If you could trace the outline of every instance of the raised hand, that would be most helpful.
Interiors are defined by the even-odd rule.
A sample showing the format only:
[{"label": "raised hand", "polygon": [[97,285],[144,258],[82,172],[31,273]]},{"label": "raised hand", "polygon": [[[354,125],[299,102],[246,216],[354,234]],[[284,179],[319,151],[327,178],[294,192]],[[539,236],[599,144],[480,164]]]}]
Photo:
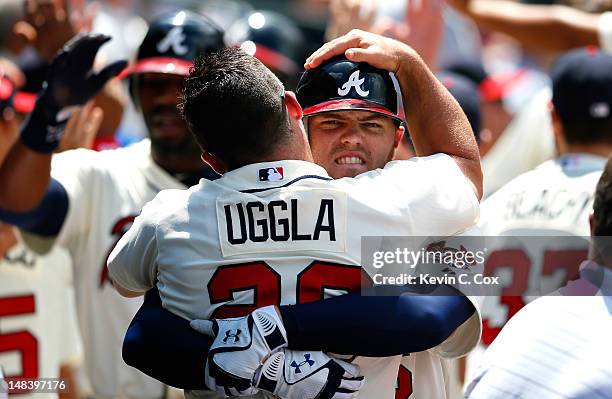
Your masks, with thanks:
[{"label": "raised hand", "polygon": [[93,98],[102,88],[107,81],[118,74],[127,65],[127,61],[117,61],[107,66],[97,73],[92,70],[93,62],[100,47],[105,43],[110,40],[109,36],[97,34],[83,34],[77,36],[67,43],[52,61],[44,87],[40,93],[34,109],[23,126],[21,132],[21,142],[31,150],[41,153],[50,153],[57,148],[64,131],[64,125],[69,115],[63,115],[62,109],[72,106],[81,105]]},{"label": "raised hand", "polygon": [[128,63],[123,60],[112,63],[96,73],[91,70],[97,53],[100,47],[111,39],[108,35],[96,34],[82,34],[75,37],[67,43],[63,47],[53,60],[50,67],[44,93],[48,106],[55,106],[59,109],[74,105],[81,105],[94,97],[102,88],[107,81],[121,72]]},{"label": "raised hand", "polygon": [[79,110],[73,113],[67,123],[57,152],[80,148],[92,148],[97,134],[101,125],[104,114],[103,110],[95,105],[93,101],[90,100]]},{"label": "raised hand", "polygon": [[344,54],[348,60],[359,62],[366,62],[375,67],[397,73],[399,70],[403,60],[407,57],[414,56],[418,57],[418,54],[409,46],[396,40],[388,38],[368,32],[357,30],[353,30],[347,34],[331,41],[325,44],[311,55],[305,62],[304,67],[308,69],[314,68],[329,59],[335,56]]}]

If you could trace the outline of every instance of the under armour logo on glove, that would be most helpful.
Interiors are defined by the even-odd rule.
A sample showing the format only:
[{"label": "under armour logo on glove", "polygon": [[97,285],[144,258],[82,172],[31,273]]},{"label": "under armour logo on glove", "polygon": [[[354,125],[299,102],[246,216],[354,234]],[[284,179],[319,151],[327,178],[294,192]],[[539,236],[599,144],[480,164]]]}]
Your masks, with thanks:
[{"label": "under armour logo on glove", "polygon": [[306,364],[308,364],[310,368],[311,367],[315,364],[315,360],[311,360],[311,353],[306,353],[308,354],[304,354],[304,356],[305,360],[298,364],[294,361],[292,361],[291,366],[291,367],[295,368],[295,373],[301,373],[301,371],[300,367]]},{"label": "under armour logo on glove", "polygon": [[199,332],[215,337],[208,354],[205,370],[205,382],[208,388],[224,396],[252,395],[258,392],[258,388],[253,385],[255,375],[265,361],[271,354],[283,349],[287,346],[286,332],[279,314],[272,305],[256,310],[247,316],[234,318],[209,320],[193,320],[190,325]]},{"label": "under armour logo on glove", "polygon": [[230,329],[225,332],[225,338],[223,338],[223,342],[226,344],[229,338],[233,338],[235,343],[239,341],[239,337],[241,333],[241,329],[237,329],[235,334],[232,334]]},{"label": "under armour logo on glove", "polygon": [[359,69],[351,74],[347,82],[344,83],[341,88],[338,88],[338,94],[341,96],[345,96],[349,93],[351,88],[354,87],[356,91],[360,96],[365,97],[369,95],[369,90],[365,90],[360,87],[365,82],[365,78],[359,78]]},{"label": "under armour logo on glove", "polygon": [[190,50],[184,43],[186,37],[181,26],[176,26],[170,30],[167,34],[157,45],[157,50],[161,53],[166,53],[171,47],[174,54],[179,55],[185,55]]},{"label": "under armour logo on glove", "polygon": [[[356,397],[364,382],[364,378],[360,374],[358,366],[336,359],[331,358],[322,352],[313,352],[295,351],[284,349],[269,356],[256,374],[254,381],[259,389],[269,392],[282,399],[296,398],[307,399],[351,399]],[[308,368],[299,368],[308,364]]]}]

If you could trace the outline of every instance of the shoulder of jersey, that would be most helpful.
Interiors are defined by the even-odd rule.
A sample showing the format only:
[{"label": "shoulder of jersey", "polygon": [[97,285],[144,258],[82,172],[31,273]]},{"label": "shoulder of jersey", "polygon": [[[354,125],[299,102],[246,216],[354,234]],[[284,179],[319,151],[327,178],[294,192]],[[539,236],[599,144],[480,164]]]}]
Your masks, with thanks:
[{"label": "shoulder of jersey", "polygon": [[189,204],[189,200],[194,191],[190,190],[170,189],[166,189],[159,192],[155,197],[155,198],[145,205],[142,213],[147,215],[149,220],[155,220],[159,222],[166,219],[171,218],[178,215],[178,211],[183,210],[187,211]]}]

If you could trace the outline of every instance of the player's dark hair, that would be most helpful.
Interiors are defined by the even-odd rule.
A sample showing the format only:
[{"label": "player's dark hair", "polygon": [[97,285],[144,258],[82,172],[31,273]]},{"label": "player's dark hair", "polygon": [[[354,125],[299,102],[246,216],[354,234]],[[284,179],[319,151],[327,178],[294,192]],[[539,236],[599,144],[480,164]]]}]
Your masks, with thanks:
[{"label": "player's dark hair", "polygon": [[594,215],[594,228],[593,235],[598,236],[612,236],[612,158],[610,158],[607,163],[597,185],[595,194],[593,207]]},{"label": "player's dark hair", "polygon": [[201,56],[196,59],[183,88],[179,109],[189,128],[202,149],[221,158],[231,170],[251,163],[260,162],[276,148],[285,143],[291,132],[291,128],[284,102],[284,88],[275,75],[258,60],[237,48],[227,48]]},{"label": "player's dark hair", "polygon": [[602,120],[588,119],[573,120],[572,118],[561,115],[559,115],[563,126],[563,134],[568,143],[573,144],[595,144],[599,143],[604,144],[612,144],[612,118],[607,118]]}]

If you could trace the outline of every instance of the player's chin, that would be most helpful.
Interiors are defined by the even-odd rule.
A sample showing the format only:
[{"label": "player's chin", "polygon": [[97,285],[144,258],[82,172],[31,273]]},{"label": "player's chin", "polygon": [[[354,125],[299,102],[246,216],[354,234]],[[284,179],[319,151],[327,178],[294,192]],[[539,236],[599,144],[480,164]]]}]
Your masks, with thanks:
[{"label": "player's chin", "polygon": [[192,136],[188,129],[183,124],[182,126],[176,125],[168,125],[166,126],[157,126],[153,128],[151,133],[153,137],[156,141],[165,143],[169,145],[185,142],[186,138],[191,138]]}]

